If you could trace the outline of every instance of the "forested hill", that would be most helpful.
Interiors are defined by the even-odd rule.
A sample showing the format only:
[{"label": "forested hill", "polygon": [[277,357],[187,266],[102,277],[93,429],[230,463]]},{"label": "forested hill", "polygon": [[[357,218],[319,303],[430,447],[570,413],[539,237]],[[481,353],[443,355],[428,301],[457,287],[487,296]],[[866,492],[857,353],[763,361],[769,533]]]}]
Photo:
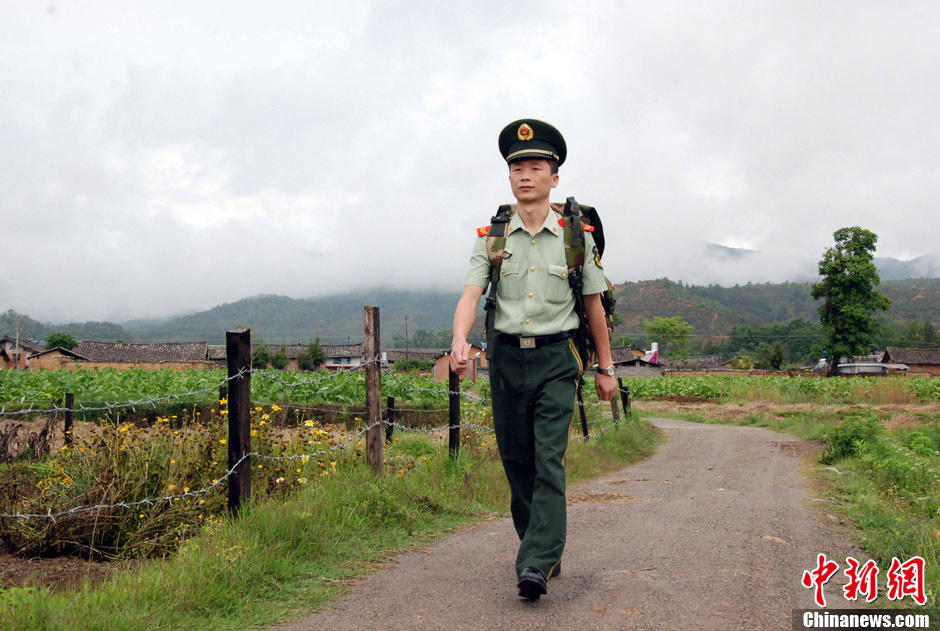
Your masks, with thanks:
[{"label": "forested hill", "polygon": [[[225,331],[239,325],[251,326],[253,339],[272,343],[306,341],[318,336],[326,343],[358,342],[362,337],[362,306],[368,304],[380,305],[380,328],[390,347],[395,337],[403,335],[407,315],[410,336],[449,329],[452,325],[453,311],[459,296],[458,292],[374,290],[313,299],[296,299],[283,296],[258,296],[220,305],[206,311],[154,324],[127,323],[123,326],[105,322],[57,325],[37,322],[24,315],[20,317],[21,338],[41,339],[53,331],[65,331],[80,339],[139,341],[169,341],[206,340],[223,344]],[[711,286],[688,286],[665,279],[618,284],[617,312],[622,321],[614,333],[634,337],[643,333],[642,322],[657,316],[670,317],[679,315],[694,326],[698,335],[727,334],[735,323],[767,324],[786,321],[798,316],[816,322],[818,302],[809,297],[809,283],[751,284],[731,287]],[[893,300],[891,311],[878,317],[904,323],[920,319],[940,324],[940,279],[884,280],[879,289]],[[0,335],[15,335],[16,315],[9,311],[0,315]],[[481,326],[483,317],[478,317],[477,328]]]},{"label": "forested hill", "polygon": [[[656,316],[670,317],[679,315],[694,326],[697,333],[705,335],[727,333],[734,324],[746,322],[758,324],[779,323],[798,317],[818,322],[818,309],[820,302],[810,297],[810,283],[771,283],[738,285],[733,287],[684,285],[665,279],[617,285],[617,312],[623,321],[618,330],[627,335],[636,335],[642,332],[642,322]],[[878,289],[892,300],[891,310],[876,317],[907,323],[916,319],[940,323],[940,279],[908,279],[884,281]]]},{"label": "forested hill", "polygon": [[433,291],[373,290],[312,299],[298,299],[275,295],[257,296],[218,306],[206,311],[171,320],[162,324],[128,328],[131,338],[142,340],[207,340],[211,343],[224,343],[224,333],[236,325],[251,327],[253,341],[263,340],[268,343],[307,342],[319,335],[322,342],[335,344],[361,341],[363,334],[363,305],[376,305],[380,307],[380,330],[385,340],[403,334],[407,314],[410,335],[419,330],[435,330],[452,327],[453,311],[460,294]]}]

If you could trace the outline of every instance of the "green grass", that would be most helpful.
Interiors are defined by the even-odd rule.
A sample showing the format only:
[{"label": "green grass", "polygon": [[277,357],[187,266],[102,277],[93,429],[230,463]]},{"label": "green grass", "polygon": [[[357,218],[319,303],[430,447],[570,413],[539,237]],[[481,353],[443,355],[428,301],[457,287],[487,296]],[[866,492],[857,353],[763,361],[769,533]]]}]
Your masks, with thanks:
[{"label": "green grass", "polygon": [[[814,476],[825,488],[832,502],[826,509],[841,513],[857,528],[858,543],[878,564],[883,576],[895,556],[903,561],[918,555],[925,559],[925,578],[929,606],[936,606],[940,597],[940,414],[927,412],[916,415],[917,425],[887,430],[882,426],[886,415],[867,410],[847,409],[838,412],[828,411],[784,410],[746,415],[734,424],[764,427],[792,434],[800,438],[823,442]],[[677,415],[686,420],[707,423],[728,423],[699,415]]]},{"label": "green grass", "polygon": [[[249,505],[238,519],[223,518],[208,525],[165,560],[148,562],[95,586],[86,585],[72,592],[55,592],[43,587],[20,587],[0,591],[0,630],[35,630],[237,629],[260,628],[284,619],[300,617],[344,591],[344,583],[397,552],[425,544],[454,528],[508,510],[508,491],[490,433],[467,431],[459,458],[449,458],[445,447],[420,434],[400,434],[386,451],[387,474],[377,480],[367,468],[360,451],[341,461],[335,474],[327,475],[286,498]],[[572,441],[568,459],[572,482],[623,466],[650,453],[657,439],[648,423],[633,421],[589,441]]]}]

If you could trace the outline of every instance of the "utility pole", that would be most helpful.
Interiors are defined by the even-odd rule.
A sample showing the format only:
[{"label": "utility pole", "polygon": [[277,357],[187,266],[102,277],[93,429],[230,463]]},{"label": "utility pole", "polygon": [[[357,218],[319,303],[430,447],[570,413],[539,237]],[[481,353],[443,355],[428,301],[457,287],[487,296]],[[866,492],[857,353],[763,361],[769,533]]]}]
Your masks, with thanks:
[{"label": "utility pole", "polygon": [[14,369],[19,369],[19,362],[21,354],[20,345],[19,338],[20,340],[20,315],[17,313],[16,329],[14,353]]},{"label": "utility pole", "polygon": [[408,366],[409,352],[408,328],[408,316],[406,313],[405,318],[405,339],[406,347],[405,352],[406,350],[405,357],[405,365]]}]

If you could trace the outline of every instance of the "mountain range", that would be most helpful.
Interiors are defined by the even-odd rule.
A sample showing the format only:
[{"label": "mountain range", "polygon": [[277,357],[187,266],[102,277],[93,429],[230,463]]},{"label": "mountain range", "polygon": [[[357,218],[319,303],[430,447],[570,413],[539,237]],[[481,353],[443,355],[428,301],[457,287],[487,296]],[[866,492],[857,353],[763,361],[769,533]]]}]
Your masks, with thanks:
[{"label": "mountain range", "polygon": [[[325,343],[359,342],[363,334],[363,305],[380,306],[380,328],[386,344],[390,347],[394,338],[405,334],[406,321],[410,338],[452,327],[453,311],[460,294],[454,292],[426,291],[400,291],[381,289],[317,298],[299,299],[275,295],[256,296],[217,306],[205,311],[158,322],[56,324],[42,323],[11,311],[0,314],[0,335],[14,336],[18,316],[21,339],[42,339],[53,331],[66,331],[78,339],[138,341],[172,341],[205,340],[211,343],[224,343],[224,332],[238,326],[250,326],[253,340],[271,343],[308,342],[318,337]],[[741,323],[769,324],[799,317],[818,322],[818,302],[810,298],[810,283],[749,283],[732,287],[689,285],[665,279],[617,284],[617,312],[621,320],[613,334],[634,337],[643,334],[642,322],[657,316],[670,317],[678,315],[694,326],[697,334],[718,336],[728,333],[733,325]],[[905,323],[915,320],[940,321],[940,278],[883,280],[879,289],[893,301],[891,309],[880,317]],[[482,326],[482,317],[477,318],[477,330]]]}]

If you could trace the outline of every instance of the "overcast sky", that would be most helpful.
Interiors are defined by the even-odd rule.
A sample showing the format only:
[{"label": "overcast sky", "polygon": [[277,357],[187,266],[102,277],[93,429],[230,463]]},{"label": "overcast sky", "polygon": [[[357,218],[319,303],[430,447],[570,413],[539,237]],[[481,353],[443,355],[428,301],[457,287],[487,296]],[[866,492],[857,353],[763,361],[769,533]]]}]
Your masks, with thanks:
[{"label": "overcast sky", "polygon": [[[264,292],[309,297],[372,286],[461,288],[476,228],[487,224],[498,204],[511,201],[506,167],[497,150],[497,132],[511,120],[530,116],[553,122],[566,137],[569,153],[554,200],[572,195],[599,208],[607,231],[606,273],[615,282],[664,277],[695,283],[777,281],[812,271],[836,228],[858,224],[879,234],[878,255],[909,258],[938,251],[940,173],[940,2],[850,1],[719,2],[387,1],[179,1],[139,2],[3,0],[0,6],[0,201],[4,245],[0,306],[50,321],[147,317],[199,310]],[[705,242],[757,249],[762,253],[744,265],[701,259]]]}]

